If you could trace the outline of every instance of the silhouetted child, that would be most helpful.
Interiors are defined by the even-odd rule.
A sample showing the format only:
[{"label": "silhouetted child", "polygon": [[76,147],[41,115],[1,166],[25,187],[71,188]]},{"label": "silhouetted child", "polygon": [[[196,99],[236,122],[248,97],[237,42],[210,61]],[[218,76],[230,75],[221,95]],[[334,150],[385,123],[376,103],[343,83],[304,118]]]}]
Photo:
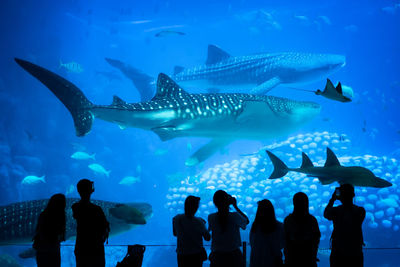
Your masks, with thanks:
[{"label": "silhouetted child", "polygon": [[198,209],[200,198],[193,196],[188,196],[185,201],[185,205],[184,207],[185,213],[177,215],[173,218],[173,235],[177,237],[177,255],[178,267],[200,267],[203,265],[203,261],[207,260],[207,254],[203,246],[203,237],[207,242],[211,238],[209,233],[205,226],[206,221],[199,217],[194,216]]},{"label": "silhouetted child", "polygon": [[72,205],[73,216],[77,222],[77,232],[75,248],[76,264],[77,267],[104,267],[105,265],[104,243],[108,237],[109,229],[109,224],[100,206],[90,203],[90,197],[94,190],[94,183],[86,179],[81,179],[77,185],[77,189],[81,197],[80,201]]},{"label": "silhouetted child", "polygon": [[65,241],[66,221],[65,211],[66,201],[64,194],[55,194],[50,199],[46,207],[39,217],[36,229],[36,233],[33,239],[33,247],[36,251],[36,261],[38,267],[54,267],[61,266],[60,243],[61,241]]},{"label": "silhouetted child", "polygon": [[[243,267],[243,257],[240,248],[241,244],[240,229],[241,227],[244,231],[249,222],[248,217],[238,208],[236,199],[222,190],[218,190],[213,197],[213,201],[218,210],[218,212],[210,214],[208,217],[209,229],[212,233],[212,241],[210,258],[210,267],[218,267],[222,266],[237,267]],[[237,212],[229,212],[229,205],[233,205]]]},{"label": "silhouetted child", "polygon": [[[333,221],[333,226],[334,226],[331,238],[331,245],[330,266],[333,267],[359,267],[363,266],[363,254],[362,250],[363,242],[362,224],[366,213],[364,208],[353,204],[353,199],[355,195],[353,186],[349,184],[344,184],[336,189],[324,211],[324,217],[329,220]],[[341,201],[342,205],[335,207],[332,206],[337,198]]]},{"label": "silhouetted child", "polygon": [[292,213],[286,217],[284,221],[285,241],[284,253],[285,257],[285,266],[292,266],[313,267],[317,266],[317,256],[319,243],[321,234],[319,228],[316,218],[309,213],[309,201],[307,195],[301,192],[297,192],[293,197],[293,202],[294,208]]},{"label": "silhouetted child", "polygon": [[281,250],[284,248],[284,232],[283,223],[276,220],[274,208],[272,204],[269,200],[265,199],[258,202],[258,206],[255,219],[252,225],[250,233],[250,243],[251,247],[250,262],[250,267],[276,267],[283,266],[282,254]]}]

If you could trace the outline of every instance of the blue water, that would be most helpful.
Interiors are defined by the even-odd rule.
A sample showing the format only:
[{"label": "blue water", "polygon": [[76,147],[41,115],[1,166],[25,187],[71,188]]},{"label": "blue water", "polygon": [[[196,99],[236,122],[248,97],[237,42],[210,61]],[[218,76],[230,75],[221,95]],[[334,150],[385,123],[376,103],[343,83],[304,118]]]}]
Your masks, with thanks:
[{"label": "blue water", "polygon": [[[304,150],[317,165],[324,164],[326,144],[333,148],[343,165],[359,165],[372,169],[376,175],[391,181],[394,185],[386,190],[358,188],[356,204],[368,207],[369,214],[363,225],[366,248],[400,248],[400,205],[398,185],[400,181],[400,121],[398,116],[400,100],[400,1],[394,1],[258,1],[88,1],[17,1],[5,0],[0,3],[1,36],[0,49],[0,173],[0,205],[7,205],[11,203],[50,197],[53,193],[65,193],[69,197],[78,197],[75,186],[80,178],[94,179],[96,188],[93,198],[117,202],[147,202],[153,206],[153,217],[144,225],[110,239],[109,245],[122,245],[140,243],[150,245],[173,245],[177,242],[172,235],[172,217],[183,208],[182,199],[191,192],[202,197],[199,215],[204,218],[215,209],[211,204],[213,189],[207,189],[210,185],[219,188],[221,177],[227,176],[227,185],[238,198],[245,213],[254,218],[254,206],[257,200],[266,197],[274,200],[278,218],[282,220],[290,211],[290,199],[296,191],[305,191],[310,197],[311,214],[317,216],[324,236],[320,248],[329,248],[330,223],[322,218],[322,212],[336,184],[325,186],[297,174],[291,174],[275,183],[267,179],[272,171],[272,164],[260,149],[288,140],[286,144],[273,149],[290,167],[301,165],[297,156]],[[92,130],[86,137],[76,137],[73,122],[67,110],[49,90],[15,63],[14,57],[24,59],[49,69],[77,85],[94,104],[110,104],[114,94],[130,103],[140,101],[138,91],[126,77],[107,63],[105,57],[119,59],[155,78],[160,72],[172,74],[174,65],[191,67],[205,63],[208,44],[215,44],[234,56],[258,53],[292,52],[332,53],[346,55],[346,66],[328,77],[335,83],[339,81],[355,90],[352,103],[341,103],[281,86],[272,90],[270,94],[298,100],[308,100],[322,104],[321,114],[299,130],[275,139],[253,141],[237,140],[198,166],[188,168],[184,162],[194,151],[207,142],[206,138],[185,137],[163,142],[153,132],[130,128],[121,130],[117,125],[95,119]],[[156,266],[161,262],[176,266],[174,247],[152,247],[146,252],[144,266]],[[368,261],[365,266],[397,266],[400,256],[395,253],[388,257],[378,250],[381,261]],[[107,247],[107,266],[114,266],[124,253],[125,247]],[[0,252],[10,254],[23,266],[34,266],[34,261],[20,259],[17,254],[24,248],[2,246]],[[63,252],[63,266],[74,266],[73,247],[64,247]],[[59,67],[61,62],[77,62],[84,69],[79,74]],[[96,155],[96,160],[77,160],[70,157],[76,150]],[[324,88],[325,79],[296,87],[313,91]],[[27,175],[45,176],[46,183],[21,184]],[[94,172],[87,166],[92,163],[98,163],[111,172],[108,177]],[[140,177],[140,181],[130,185],[118,184],[126,176]],[[235,183],[229,175],[235,168],[245,178]],[[154,37],[162,29],[186,33]],[[243,162],[250,162],[257,161],[253,172],[242,166]],[[97,72],[110,72],[117,77],[110,79]],[[321,266],[326,266],[327,256],[321,255]],[[243,232],[242,239],[248,241],[248,232]],[[309,147],[312,142],[318,143],[316,148]],[[319,135],[322,141],[314,141]]]}]

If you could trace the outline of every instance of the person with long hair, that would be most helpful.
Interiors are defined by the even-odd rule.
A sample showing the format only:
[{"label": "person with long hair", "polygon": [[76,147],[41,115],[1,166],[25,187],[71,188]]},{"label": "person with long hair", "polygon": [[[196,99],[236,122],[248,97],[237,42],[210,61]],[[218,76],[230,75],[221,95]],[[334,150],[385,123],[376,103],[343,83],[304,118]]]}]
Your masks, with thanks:
[{"label": "person with long hair", "polygon": [[61,266],[60,242],[65,241],[66,221],[65,209],[66,205],[66,197],[62,194],[55,194],[50,199],[46,207],[40,215],[37,223],[35,235],[33,239],[33,247],[36,251],[36,261],[38,267],[57,267]]},{"label": "person with long hair", "polygon": [[318,259],[317,258],[318,248],[321,235],[316,218],[309,213],[309,201],[307,195],[302,192],[298,192],[293,197],[293,206],[294,204],[293,212],[286,217],[284,221],[285,243],[284,251],[285,259],[285,266],[289,266],[316,267]]},{"label": "person with long hair", "polygon": [[[213,197],[213,201],[218,210],[216,213],[213,213],[208,216],[209,229],[212,233],[212,239],[210,259],[210,267],[223,267],[227,266],[232,267],[243,267],[243,256],[240,249],[241,243],[240,228],[244,230],[249,223],[248,217],[238,208],[236,199],[222,190],[217,190]],[[235,208],[236,212],[230,212],[229,210],[230,204]]]},{"label": "person with long hair", "polygon": [[255,219],[250,230],[250,244],[251,248],[250,261],[250,267],[276,267],[283,266],[282,253],[281,251],[284,246],[284,232],[283,223],[276,220],[274,208],[270,200],[265,199],[258,202],[258,206]]},{"label": "person with long hair", "polygon": [[177,255],[178,267],[200,267],[203,265],[203,261],[207,260],[207,253],[203,246],[203,239],[209,241],[211,237],[205,226],[206,221],[199,217],[194,217],[199,207],[200,198],[190,195],[185,199],[184,208],[184,214],[178,214],[173,219],[173,235],[177,237]]}]

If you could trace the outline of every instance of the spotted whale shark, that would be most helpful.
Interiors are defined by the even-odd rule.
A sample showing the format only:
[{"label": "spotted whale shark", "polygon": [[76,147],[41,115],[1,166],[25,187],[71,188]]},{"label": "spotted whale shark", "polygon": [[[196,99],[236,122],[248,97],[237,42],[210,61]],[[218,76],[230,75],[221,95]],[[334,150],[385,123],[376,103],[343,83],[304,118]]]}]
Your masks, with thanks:
[{"label": "spotted whale shark", "polygon": [[[214,45],[209,45],[207,59],[205,64],[187,68],[179,67],[175,67],[174,74],[170,77],[184,88],[188,90],[208,89],[209,91],[238,92],[256,94],[265,94],[278,85],[288,85],[293,86],[326,78],[329,75],[345,65],[345,56],[334,54],[302,53],[290,52],[257,54],[253,55],[239,56],[232,56],[220,48]],[[114,59],[106,58],[107,62],[118,69],[132,81],[142,96],[142,100],[149,96],[148,92],[154,91],[154,81],[151,77],[126,63]]]},{"label": "spotted whale shark", "polygon": [[91,129],[94,117],[117,124],[122,127],[133,127],[151,131],[158,135],[163,142],[178,137],[202,137],[213,138],[210,142],[198,150],[186,161],[186,165],[194,165],[205,160],[222,147],[235,140],[242,139],[249,139],[262,140],[286,135],[298,129],[319,114],[321,106],[313,102],[302,102],[279,97],[259,95],[227,93],[213,94],[190,94],[184,90],[165,74],[159,74],[157,84],[157,91],[155,95],[150,101],[134,103],[127,103],[115,95],[111,105],[95,105],[88,100],[80,89],[70,82],[50,71],[27,61],[16,59],[17,63],[28,72],[39,80],[57,96],[70,112],[73,118],[77,136],[85,136]]},{"label": "spotted whale shark", "polygon": [[[4,206],[0,206],[0,245],[21,244],[31,243],[36,229],[36,224],[40,214],[44,210],[48,203],[48,199],[35,200],[15,203]],[[152,206],[146,203],[120,203],[98,200],[91,200],[91,202],[101,207],[107,219],[110,223],[110,236],[116,235],[128,231],[137,225],[143,225],[152,215]],[[66,239],[74,238],[76,235],[76,221],[73,219],[71,205],[80,200],[77,198],[66,198]]]},{"label": "spotted whale shark", "polygon": [[381,178],[375,176],[369,169],[358,166],[342,166],[333,151],[327,146],[327,159],[323,167],[315,167],[307,155],[303,151],[302,156],[302,164],[300,168],[288,168],[285,163],[270,151],[266,151],[272,162],[274,167],[274,170],[268,179],[275,179],[283,177],[290,171],[303,173],[310,177],[316,177],[324,185],[335,182],[342,184],[348,183],[356,186],[382,188],[392,186],[391,183]]}]

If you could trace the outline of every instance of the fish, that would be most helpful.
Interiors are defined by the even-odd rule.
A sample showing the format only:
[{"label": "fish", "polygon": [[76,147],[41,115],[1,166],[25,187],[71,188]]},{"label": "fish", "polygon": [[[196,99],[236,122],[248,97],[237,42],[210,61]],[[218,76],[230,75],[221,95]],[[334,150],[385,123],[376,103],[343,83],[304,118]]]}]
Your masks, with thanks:
[{"label": "fish", "polygon": [[132,127],[152,131],[164,142],[179,137],[204,137],[211,138],[211,141],[196,151],[185,164],[191,166],[202,162],[217,151],[233,141],[242,139],[251,140],[269,139],[283,136],[300,128],[318,115],[321,108],[317,103],[305,101],[297,101],[280,97],[259,95],[227,93],[215,94],[189,94],[165,74],[160,73],[158,77],[156,95],[149,101],[129,104],[115,95],[111,105],[95,105],[88,100],[80,89],[70,82],[50,71],[27,61],[16,59],[17,63],[29,73],[38,79],[54,93],[68,109],[73,119],[77,136],[84,136],[90,132],[95,117],[125,127]]},{"label": "fish", "polygon": [[21,183],[26,185],[30,185],[35,184],[42,182],[42,183],[46,183],[45,178],[45,176],[37,177],[39,176],[30,175],[28,176],[27,176],[23,179]]},{"label": "fish", "polygon": [[84,70],[82,66],[78,63],[76,62],[62,63],[61,59],[60,61],[59,68],[63,68],[67,70],[68,72],[75,73],[82,73]]},{"label": "fish", "polygon": [[129,186],[133,184],[141,181],[140,177],[128,176],[125,177],[118,183],[122,185],[127,185]]},{"label": "fish", "polygon": [[[336,87],[333,84],[328,78],[327,81],[324,91],[322,91],[318,89],[315,93],[316,95],[320,95],[325,97],[329,99],[341,102],[351,102],[351,99],[343,94],[342,86],[340,82],[338,84]],[[351,89],[350,87],[346,87],[346,88],[350,88]]]},{"label": "fish", "polygon": [[177,36],[182,36],[187,35],[183,32],[176,31],[170,30],[163,30],[159,32],[154,35],[156,37],[160,37]]},{"label": "fish", "polygon": [[88,167],[96,173],[98,173],[106,176],[109,177],[109,176],[111,172],[112,171],[107,171],[102,165],[96,163],[88,165]]},{"label": "fish", "polygon": [[95,153],[91,155],[87,154],[89,153],[79,151],[74,153],[71,156],[72,159],[81,160],[85,160],[90,159],[95,160],[95,155],[96,155]]},{"label": "fish", "polygon": [[168,153],[169,152],[168,149],[163,149],[159,148],[155,150],[154,153],[155,156],[162,156]]},{"label": "fish", "polygon": [[[14,203],[0,207],[0,245],[7,245],[30,244],[35,233],[36,226],[40,213],[44,210],[48,203],[48,199],[34,200]],[[150,204],[144,203],[121,203],[98,200],[91,200],[92,203],[100,206],[110,224],[110,236],[114,236],[128,231],[137,225],[144,225],[152,215],[152,208]],[[71,207],[73,203],[78,202],[80,198],[66,198],[66,240],[76,238],[76,220],[73,219]]]},{"label": "fish", "polygon": [[327,158],[324,167],[315,167],[307,155],[303,151],[302,156],[302,163],[300,168],[288,168],[283,161],[282,161],[275,155],[271,152],[267,150],[266,151],[273,164],[274,170],[268,179],[275,179],[283,177],[290,171],[303,173],[310,177],[316,177],[324,185],[330,184],[337,181],[340,184],[350,183],[354,186],[380,188],[389,187],[393,184],[381,178],[375,176],[369,169],[358,166],[351,166],[349,167],[341,166],[339,160],[331,149],[327,146]]},{"label": "fish", "polygon": [[[245,56],[232,56],[228,53],[215,45],[209,45],[207,59],[205,64],[187,68],[175,66],[173,75],[170,77],[185,88],[202,92],[206,91],[211,88],[215,91],[219,89],[229,93],[238,92],[262,95],[267,93],[272,89],[279,85],[295,85],[312,82],[323,78],[336,71],[345,65],[345,56],[332,54],[293,53],[289,52],[251,55]],[[127,77],[133,81],[140,94],[149,90],[154,93],[154,79],[133,67],[114,59],[106,58],[107,62],[121,70]]]}]

